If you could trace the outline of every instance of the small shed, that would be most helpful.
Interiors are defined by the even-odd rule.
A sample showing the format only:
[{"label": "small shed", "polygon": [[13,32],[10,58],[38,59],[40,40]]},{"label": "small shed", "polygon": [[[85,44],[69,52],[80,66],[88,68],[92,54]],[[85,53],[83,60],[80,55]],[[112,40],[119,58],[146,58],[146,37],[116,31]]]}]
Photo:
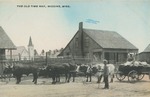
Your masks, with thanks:
[{"label": "small shed", "polygon": [[139,61],[145,61],[150,64],[150,43],[145,49],[144,51],[138,54],[138,57]]}]

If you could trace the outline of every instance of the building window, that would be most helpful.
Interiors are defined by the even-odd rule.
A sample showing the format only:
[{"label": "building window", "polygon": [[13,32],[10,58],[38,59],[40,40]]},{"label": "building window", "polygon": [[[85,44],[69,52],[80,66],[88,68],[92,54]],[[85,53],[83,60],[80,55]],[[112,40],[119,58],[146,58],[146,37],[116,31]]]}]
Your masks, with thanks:
[{"label": "building window", "polygon": [[89,37],[86,37],[85,40],[85,47],[89,47]]},{"label": "building window", "polygon": [[75,45],[78,49],[79,45],[79,42],[77,37],[75,40]]}]

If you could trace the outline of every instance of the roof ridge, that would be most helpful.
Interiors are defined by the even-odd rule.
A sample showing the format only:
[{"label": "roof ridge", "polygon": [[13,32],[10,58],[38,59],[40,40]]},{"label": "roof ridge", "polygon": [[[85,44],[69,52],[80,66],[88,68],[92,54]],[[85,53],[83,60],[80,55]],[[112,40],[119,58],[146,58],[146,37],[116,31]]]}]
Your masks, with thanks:
[{"label": "roof ridge", "polygon": [[91,30],[100,31],[113,32],[118,33],[115,31],[105,30],[95,29],[83,28],[83,30]]}]

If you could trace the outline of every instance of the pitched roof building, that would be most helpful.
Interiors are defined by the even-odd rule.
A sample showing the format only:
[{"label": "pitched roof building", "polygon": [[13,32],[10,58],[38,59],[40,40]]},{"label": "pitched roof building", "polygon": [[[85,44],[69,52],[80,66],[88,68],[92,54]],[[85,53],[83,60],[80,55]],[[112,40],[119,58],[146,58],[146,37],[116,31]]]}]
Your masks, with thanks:
[{"label": "pitched roof building", "polygon": [[[9,37],[5,32],[1,26],[0,27],[0,60],[5,60],[5,50],[7,49],[12,50],[16,49],[16,47],[12,41]],[[11,53],[10,56],[11,58]]]},{"label": "pitched roof building", "polygon": [[1,26],[0,27],[0,49],[15,49],[16,47],[12,41],[5,32]]},{"label": "pitched roof building", "polygon": [[141,61],[145,61],[150,64],[150,43],[144,50],[144,51],[138,54],[138,60]]},{"label": "pitched roof building", "polygon": [[12,58],[12,50],[16,49],[16,47],[12,41],[9,37],[5,32],[1,26],[0,27],[0,74],[3,74],[3,66],[6,59],[5,49],[6,50],[8,50],[9,48],[10,52],[10,56],[9,56],[11,60]]},{"label": "pitched roof building", "polygon": [[76,58],[88,58],[92,60],[93,61],[103,61],[101,60],[106,59],[110,62],[109,63],[123,62],[126,61],[128,53],[138,53],[138,49],[136,47],[123,37],[121,35],[114,31],[99,30],[91,29],[87,29],[83,28],[83,24],[81,21],[79,24],[79,29],[72,39],[71,40],[64,49],[59,55],[60,56]]},{"label": "pitched roof building", "polygon": [[150,52],[150,43],[145,49],[143,52]]}]

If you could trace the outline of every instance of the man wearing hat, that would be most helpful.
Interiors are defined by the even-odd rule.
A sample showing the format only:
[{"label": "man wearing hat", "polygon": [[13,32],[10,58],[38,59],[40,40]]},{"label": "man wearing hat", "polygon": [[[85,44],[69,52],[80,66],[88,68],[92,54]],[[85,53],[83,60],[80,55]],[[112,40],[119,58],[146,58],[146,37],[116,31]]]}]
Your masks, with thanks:
[{"label": "man wearing hat", "polygon": [[109,69],[107,65],[108,61],[107,63],[107,60],[105,60],[103,61],[104,65],[104,82],[105,84],[104,89],[109,89],[109,84],[108,79],[109,73]]}]

